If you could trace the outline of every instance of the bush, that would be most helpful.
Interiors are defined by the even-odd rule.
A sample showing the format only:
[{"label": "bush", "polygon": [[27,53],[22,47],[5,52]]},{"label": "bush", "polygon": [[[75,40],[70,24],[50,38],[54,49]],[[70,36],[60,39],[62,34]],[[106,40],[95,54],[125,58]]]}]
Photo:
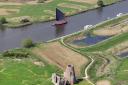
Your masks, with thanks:
[{"label": "bush", "polygon": [[7,23],[7,21],[5,17],[3,17],[0,19],[0,23],[3,24]]},{"label": "bush", "polygon": [[29,57],[29,53],[25,52],[13,52],[9,51],[11,52],[7,51],[5,52],[3,52],[2,55],[3,57],[16,58],[28,58]]},{"label": "bush", "polygon": [[98,0],[97,5],[101,7],[105,6],[104,5],[104,2],[102,0]]},{"label": "bush", "polygon": [[26,18],[22,19],[20,19],[22,20],[19,22],[24,23],[30,22],[30,20]]},{"label": "bush", "polygon": [[28,48],[35,46],[34,45],[32,40],[31,39],[27,39],[23,41],[23,47]]}]

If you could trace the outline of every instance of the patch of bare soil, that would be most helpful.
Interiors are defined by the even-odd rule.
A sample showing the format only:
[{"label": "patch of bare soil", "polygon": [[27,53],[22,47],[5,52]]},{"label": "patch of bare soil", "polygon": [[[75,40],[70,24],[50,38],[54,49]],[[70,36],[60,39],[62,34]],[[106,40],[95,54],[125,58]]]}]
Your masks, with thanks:
[{"label": "patch of bare soil", "polygon": [[7,5],[19,5],[17,6],[22,5],[22,3],[14,2],[0,2],[0,6]]},{"label": "patch of bare soil", "polygon": [[38,66],[44,66],[44,63],[38,61],[36,61],[34,62],[32,63]]},{"label": "patch of bare soil", "polygon": [[95,30],[93,33],[97,35],[106,36],[110,36],[118,34],[122,32],[127,32],[128,31],[128,27],[123,27],[121,28],[109,29],[110,28],[106,29]]},{"label": "patch of bare soil", "polygon": [[35,48],[33,51],[33,53],[38,55],[49,61],[49,62],[58,66],[64,70],[66,70],[64,69],[68,66],[66,65],[72,64],[74,65],[76,73],[77,74],[78,74],[79,76],[82,65],[86,65],[88,63],[88,59],[78,53],[71,50],[65,47],[58,42],[51,42],[53,43],[49,43],[45,45],[43,46],[45,47]]},{"label": "patch of bare soil", "polygon": [[95,84],[98,85],[111,85],[110,81],[106,80],[102,80],[100,81],[99,81]]},{"label": "patch of bare soil", "polygon": [[0,0],[0,2],[25,2],[34,1],[36,0]]},{"label": "patch of bare soil", "polygon": [[[36,0],[0,0],[0,5],[17,5],[30,4],[34,4],[32,5],[37,4],[38,1]],[[54,0],[47,0],[43,3],[49,3],[53,1]]]},{"label": "patch of bare soil", "polygon": [[[28,4],[34,4],[32,5],[37,4],[38,4],[38,0],[34,0],[26,2]],[[49,3],[53,1],[54,0],[48,0],[44,1],[44,3]]]},{"label": "patch of bare soil", "polygon": [[49,0],[45,1],[45,3],[49,3],[53,1],[54,0]]},{"label": "patch of bare soil", "polygon": [[97,2],[97,0],[68,0],[70,1],[83,3],[88,3],[93,4]]},{"label": "patch of bare soil", "polygon": [[112,46],[114,47],[107,50],[107,51],[112,53],[115,54],[120,54],[124,52],[127,52],[128,50],[128,41],[124,41],[126,42],[123,42],[115,46]]},{"label": "patch of bare soil", "polygon": [[127,19],[123,21],[122,21],[119,23],[108,26],[100,29],[94,30],[93,33],[97,35],[101,35],[108,36],[109,34],[109,36],[118,34],[124,32],[128,32],[128,20]]},{"label": "patch of bare soil", "polygon": [[9,15],[10,14],[19,12],[19,10],[17,9],[7,9],[1,8],[0,11],[0,15]]}]

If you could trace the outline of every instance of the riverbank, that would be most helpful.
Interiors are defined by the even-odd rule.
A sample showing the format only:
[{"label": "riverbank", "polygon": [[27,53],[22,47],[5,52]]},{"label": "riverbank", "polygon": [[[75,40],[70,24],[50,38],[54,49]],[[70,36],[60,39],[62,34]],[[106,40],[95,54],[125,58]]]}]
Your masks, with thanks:
[{"label": "riverbank", "polygon": [[[98,25],[93,26],[86,30],[87,29],[84,29],[78,32],[68,35],[64,36],[65,37],[66,37],[64,41],[66,42],[64,43],[68,42],[69,45],[72,45],[72,46],[80,48],[89,47],[88,45],[80,45],[82,46],[78,45],[76,45],[74,44],[73,46],[73,40],[74,41],[79,41],[84,39],[88,37],[89,35],[91,39],[91,35],[92,37],[99,36],[111,36],[110,38],[115,36],[116,35],[127,32],[127,20],[128,14],[125,14],[123,15],[122,16],[111,19],[97,24]],[[99,31],[99,29],[101,32],[101,30],[104,32],[100,33]],[[93,48],[93,45],[89,46],[91,47],[92,46]],[[114,28],[118,28],[116,29],[112,29]],[[100,44],[102,42],[101,40]],[[94,46],[96,44],[95,42]],[[117,30],[117,29],[118,29],[118,33]],[[113,33],[110,32],[112,32],[113,30]],[[104,35],[101,34],[103,33]],[[107,33],[106,31],[107,29]],[[98,30],[98,34],[97,32]],[[52,41],[51,39],[50,41]],[[111,28],[111,31],[110,30]],[[110,34],[107,34],[108,33]]]},{"label": "riverbank", "polygon": [[[3,9],[8,9],[9,6],[12,9],[18,9],[19,11],[18,13],[14,13],[12,17],[12,13],[11,15],[7,15],[5,16],[7,19],[8,23],[4,25],[7,27],[15,28],[24,26],[29,25],[33,23],[37,23],[41,22],[41,23],[53,20],[55,19],[55,8],[57,7],[61,9],[68,17],[71,16],[83,13],[84,12],[100,8],[95,4],[97,3],[85,3],[70,1],[67,0],[63,1],[63,3],[70,4],[69,3],[69,2],[73,4],[72,7],[65,7],[65,4],[64,7],[60,7],[63,5],[59,5],[58,7],[58,4],[62,3],[61,1],[56,0],[48,3],[40,4],[33,5],[27,4],[18,6],[16,5],[6,5],[0,6]],[[27,16],[30,18],[27,18],[31,21],[28,23],[20,23],[20,19],[19,18],[25,17],[23,16]],[[114,0],[110,2],[108,2],[104,0],[105,6],[108,6],[115,3],[116,3],[120,1],[114,1]],[[52,9],[46,6],[50,6],[52,4],[54,4],[54,7]],[[73,7],[75,6],[79,6],[80,9],[77,9]],[[33,8],[33,12],[32,10],[28,10],[29,8]],[[34,9],[35,11],[37,13],[34,13]],[[45,8],[46,7],[46,10]]]},{"label": "riverbank", "polygon": [[[67,41],[65,42],[66,39],[74,36],[78,36],[82,33],[86,31],[100,29],[104,29],[102,28],[116,23],[119,24],[118,20],[119,21],[123,21],[124,20],[121,20],[126,18],[127,14],[125,15],[121,17],[117,17],[113,19],[101,23],[87,30],[83,30],[60,38],[56,40],[50,41],[46,43],[37,44],[35,47],[22,50],[17,49],[4,52],[4,56],[3,57],[0,53],[0,61],[4,62],[4,64],[0,64],[1,69],[0,71],[0,75],[1,75],[5,74],[9,72],[9,73],[13,74],[14,71],[17,75],[10,75],[11,76],[12,76],[10,82],[14,83],[17,82],[17,84],[15,85],[20,85],[21,81],[14,81],[13,77],[22,74],[27,74],[25,75],[17,78],[20,80],[28,78],[27,81],[22,80],[22,83],[29,84],[34,84],[51,85],[50,77],[53,73],[58,71],[57,67],[53,66],[53,64],[63,69],[65,68],[67,64],[72,64],[72,62],[77,69],[75,73],[82,74],[82,76],[85,80],[75,85],[100,85],[101,82],[103,84],[101,85],[105,85],[106,83],[110,85],[116,85],[119,83],[127,84],[127,66],[128,60],[126,59],[120,59],[116,56],[111,53],[112,51],[110,50],[106,52],[102,50],[98,53],[97,50],[93,50],[89,52],[85,50],[80,50],[82,49],[86,49],[86,47],[84,48],[75,48],[69,45]],[[119,42],[118,43],[119,44],[122,39],[127,40],[127,38],[128,34],[125,32],[115,37],[118,37],[119,41],[117,40],[113,42]],[[6,81],[8,84],[8,81],[3,80],[1,84],[5,85]],[[116,47],[110,44],[109,44],[111,48]],[[45,60],[49,62],[50,63],[45,64]],[[110,40],[106,40],[106,41],[111,43],[111,41]],[[26,77],[31,75],[31,76],[34,75],[30,78]],[[32,79],[36,79],[32,82],[31,81]],[[107,47],[103,46],[102,47],[106,49],[106,48]],[[122,80],[123,78],[125,81],[124,83]],[[114,38],[110,38],[114,40],[116,39]],[[52,55],[48,54],[52,52]],[[34,56],[30,55],[34,53]],[[41,72],[42,76],[39,76]],[[8,80],[8,77],[4,78]],[[38,83],[38,80],[42,80],[40,81]],[[113,43],[117,46],[117,44]],[[35,58],[39,58],[39,60],[37,59]],[[8,76],[8,75],[4,75],[4,76]],[[10,68],[6,67],[9,66]],[[29,54],[27,53],[30,52]],[[23,58],[25,57],[26,59]],[[82,62],[77,62],[80,61]],[[16,69],[11,69],[14,68]],[[25,70],[28,69],[30,70]],[[21,73],[24,72],[26,73]]]}]

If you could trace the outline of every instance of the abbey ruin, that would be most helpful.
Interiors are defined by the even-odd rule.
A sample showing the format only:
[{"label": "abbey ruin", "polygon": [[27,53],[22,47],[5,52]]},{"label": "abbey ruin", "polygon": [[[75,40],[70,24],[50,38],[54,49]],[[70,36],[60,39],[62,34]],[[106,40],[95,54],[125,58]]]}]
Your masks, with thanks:
[{"label": "abbey ruin", "polygon": [[77,82],[77,81],[75,73],[74,66],[72,65],[68,65],[63,75],[65,75],[63,77],[59,75],[58,75],[55,73],[52,74],[52,83],[55,85],[75,85],[73,84]]}]

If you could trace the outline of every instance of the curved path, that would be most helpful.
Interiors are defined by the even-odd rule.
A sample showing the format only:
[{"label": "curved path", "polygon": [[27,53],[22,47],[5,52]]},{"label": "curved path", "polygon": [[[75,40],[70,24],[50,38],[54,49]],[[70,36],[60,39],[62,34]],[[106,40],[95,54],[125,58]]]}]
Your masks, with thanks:
[{"label": "curved path", "polygon": [[[94,60],[91,56],[87,56],[91,59],[91,61],[85,69],[85,77],[82,78],[88,81],[87,82],[93,85],[96,85],[92,83],[89,79],[88,72],[89,67],[90,68],[94,61]],[[81,53],[79,51],[71,47],[67,46],[64,42],[64,37],[61,37],[60,41],[64,46],[69,48],[79,53]]]},{"label": "curved path", "polygon": [[84,77],[90,84],[94,85],[96,85],[92,83],[88,78],[88,71],[91,66],[94,62],[94,59],[90,56],[88,57],[91,59],[91,63],[86,67],[85,72],[85,77]]}]

